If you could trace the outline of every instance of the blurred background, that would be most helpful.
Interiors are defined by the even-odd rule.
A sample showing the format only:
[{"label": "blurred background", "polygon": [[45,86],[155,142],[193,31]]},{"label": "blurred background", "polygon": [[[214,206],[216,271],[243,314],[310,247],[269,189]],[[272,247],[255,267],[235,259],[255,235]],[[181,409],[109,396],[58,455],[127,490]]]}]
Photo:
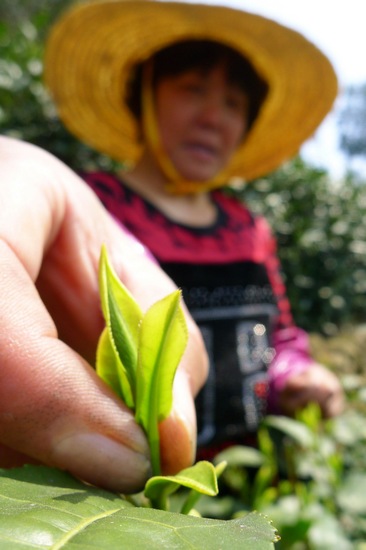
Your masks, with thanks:
[{"label": "blurred background", "polygon": [[[286,164],[278,171],[248,185],[239,193],[255,210],[267,216],[278,238],[281,259],[295,318],[298,324],[309,331],[331,336],[350,325],[363,323],[366,318],[366,226],[363,218],[366,208],[366,171],[362,168],[366,158],[366,63],[361,62],[365,48],[361,48],[362,34],[358,34],[349,22],[359,20],[359,6],[356,14],[351,9],[358,0],[348,0],[350,18],[346,19],[341,31],[340,18],[344,16],[345,2],[335,5],[325,0],[317,12],[315,0],[294,3],[289,0],[279,0],[274,3],[269,0],[213,0],[213,2],[242,7],[269,16],[302,32],[322,48],[332,61],[339,75],[340,93],[333,109],[316,133],[302,148],[299,156]],[[3,0],[0,4],[0,133],[24,139],[47,149],[77,170],[93,165],[112,166],[112,161],[96,153],[73,138],[58,120],[57,113],[42,84],[42,61],[44,41],[50,26],[61,11],[71,4],[72,0]],[[340,54],[344,43],[348,43],[348,64]]]}]

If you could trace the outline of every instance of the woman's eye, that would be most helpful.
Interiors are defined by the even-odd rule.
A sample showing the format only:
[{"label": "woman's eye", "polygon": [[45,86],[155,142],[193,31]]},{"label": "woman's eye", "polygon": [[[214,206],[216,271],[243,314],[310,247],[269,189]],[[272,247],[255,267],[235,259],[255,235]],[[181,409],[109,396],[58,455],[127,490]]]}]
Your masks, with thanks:
[{"label": "woman's eye", "polygon": [[236,112],[238,112],[242,114],[245,113],[247,106],[247,102],[244,97],[230,96],[229,95],[226,99],[226,104],[228,108]]},{"label": "woman's eye", "polygon": [[204,88],[203,84],[195,83],[190,83],[185,85],[185,90],[193,94],[200,94],[204,92]]}]

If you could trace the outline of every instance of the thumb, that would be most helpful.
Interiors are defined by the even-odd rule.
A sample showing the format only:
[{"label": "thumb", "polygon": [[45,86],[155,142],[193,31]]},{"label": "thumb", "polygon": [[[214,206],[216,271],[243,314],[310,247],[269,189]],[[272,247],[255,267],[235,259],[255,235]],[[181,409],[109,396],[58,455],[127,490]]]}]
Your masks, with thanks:
[{"label": "thumb", "polygon": [[160,440],[161,464],[163,475],[173,475],[181,470],[190,466],[195,461],[196,443],[196,419],[194,402],[187,373],[183,370],[177,370],[173,388],[174,398],[173,408],[168,418],[159,424]]}]

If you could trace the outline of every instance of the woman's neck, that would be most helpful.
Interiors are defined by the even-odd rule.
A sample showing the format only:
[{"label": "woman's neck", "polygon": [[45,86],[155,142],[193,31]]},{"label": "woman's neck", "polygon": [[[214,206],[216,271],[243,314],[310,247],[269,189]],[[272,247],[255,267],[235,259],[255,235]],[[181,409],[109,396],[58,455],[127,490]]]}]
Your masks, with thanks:
[{"label": "woman's neck", "polygon": [[121,177],[128,187],[147,200],[168,217],[175,222],[196,227],[205,227],[214,224],[217,218],[217,209],[211,198],[210,194],[206,192],[193,194],[181,195],[176,195],[167,192],[165,188],[167,181],[164,175],[154,163],[150,162],[148,157],[143,156],[139,163],[129,172],[121,172]]}]

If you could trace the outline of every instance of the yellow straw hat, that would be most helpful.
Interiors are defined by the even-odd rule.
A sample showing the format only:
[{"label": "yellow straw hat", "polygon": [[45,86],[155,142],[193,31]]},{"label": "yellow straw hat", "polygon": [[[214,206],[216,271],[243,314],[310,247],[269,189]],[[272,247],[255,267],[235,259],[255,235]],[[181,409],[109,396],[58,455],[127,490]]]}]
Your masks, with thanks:
[{"label": "yellow straw hat", "polygon": [[257,118],[230,168],[230,176],[251,180],[273,170],[296,153],[303,142],[310,137],[330,109],[337,94],[337,80],[330,62],[317,48],[300,34],[264,17],[227,7],[151,0],[103,0],[78,4],[65,13],[52,29],[46,46],[45,63],[45,81],[51,92],[59,111],[60,117],[71,132],[84,142],[115,159],[134,164],[141,153],[137,123],[123,100],[133,67],[151,57],[157,51],[173,43],[184,40],[204,39],[217,41],[233,48],[249,60],[259,75],[270,87]]}]

